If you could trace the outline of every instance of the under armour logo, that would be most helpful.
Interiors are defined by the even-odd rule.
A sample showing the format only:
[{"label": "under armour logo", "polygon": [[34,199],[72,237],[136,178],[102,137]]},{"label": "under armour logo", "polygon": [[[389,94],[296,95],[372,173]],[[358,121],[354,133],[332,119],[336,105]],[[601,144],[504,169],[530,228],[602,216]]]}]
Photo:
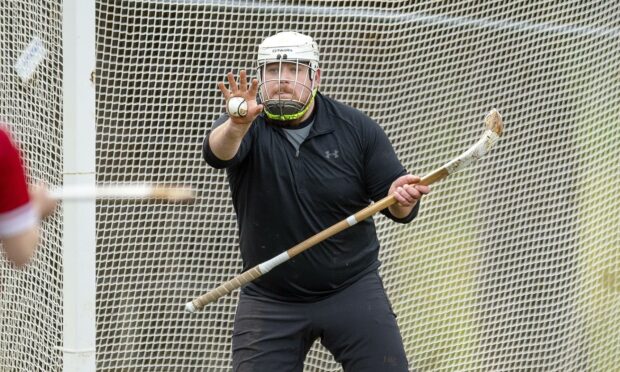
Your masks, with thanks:
[{"label": "under armour logo", "polygon": [[338,158],[339,156],[339,151],[337,150],[335,150],[331,152],[329,151],[325,151],[325,157],[328,159],[333,158]]}]

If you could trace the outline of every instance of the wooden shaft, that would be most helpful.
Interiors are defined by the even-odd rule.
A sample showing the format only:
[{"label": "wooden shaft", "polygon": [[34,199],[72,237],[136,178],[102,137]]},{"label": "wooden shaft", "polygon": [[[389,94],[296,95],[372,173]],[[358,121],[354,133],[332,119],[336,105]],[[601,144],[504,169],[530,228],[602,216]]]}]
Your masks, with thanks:
[{"label": "wooden shaft", "polygon": [[192,189],[183,187],[158,185],[154,184],[114,184],[112,185],[96,185],[92,186],[76,185],[61,187],[50,190],[50,197],[55,200],[74,201],[100,199],[162,199],[172,201],[183,201],[195,199],[194,193]]},{"label": "wooden shaft", "polygon": [[448,170],[444,167],[442,167],[425,176],[420,180],[419,184],[424,185],[430,185],[448,176],[449,174]]}]

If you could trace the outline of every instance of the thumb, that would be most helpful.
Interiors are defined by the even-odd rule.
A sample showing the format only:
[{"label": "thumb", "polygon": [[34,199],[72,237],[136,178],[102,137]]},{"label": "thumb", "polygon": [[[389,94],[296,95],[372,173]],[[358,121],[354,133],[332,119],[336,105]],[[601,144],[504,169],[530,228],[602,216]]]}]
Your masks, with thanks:
[{"label": "thumb", "polygon": [[261,104],[259,104],[255,106],[252,113],[253,116],[258,116],[263,110],[264,106]]},{"label": "thumb", "polygon": [[398,181],[398,186],[402,186],[406,184],[414,184],[419,182],[420,181],[420,177],[412,175],[408,175],[401,177]]}]

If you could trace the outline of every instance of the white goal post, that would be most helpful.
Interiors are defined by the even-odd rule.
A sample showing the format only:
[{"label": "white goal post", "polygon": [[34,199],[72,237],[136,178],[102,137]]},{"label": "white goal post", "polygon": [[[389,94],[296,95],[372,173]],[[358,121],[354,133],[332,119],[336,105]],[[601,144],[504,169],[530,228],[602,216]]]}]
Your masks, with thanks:
[{"label": "white goal post", "polygon": [[[62,26],[62,51],[63,155],[63,186],[68,187],[74,186],[93,187],[96,181],[96,155],[95,82],[93,78],[96,64],[95,7],[95,0],[64,0],[62,8],[63,19]],[[62,216],[62,249],[63,305],[62,344],[56,346],[62,353],[62,369],[66,372],[94,372],[96,368],[96,204],[94,199],[77,202],[65,202],[61,204]]]},{"label": "white goal post", "polygon": [[[230,367],[230,339],[238,291],[205,306],[199,314],[186,314],[183,304],[241,273],[236,224],[225,172],[210,168],[201,160],[200,145],[210,125],[226,108],[216,84],[231,70],[253,70],[258,43],[274,32],[293,29],[314,36],[320,47],[323,93],[366,112],[384,128],[403,164],[414,174],[423,175],[469,146],[479,136],[480,120],[492,106],[502,113],[508,131],[490,157],[436,185],[413,223],[402,226],[374,216],[380,242],[381,275],[397,318],[412,367],[424,371],[484,371],[488,370],[609,371],[620,365],[620,283],[619,130],[620,6],[612,2],[488,0],[484,1],[422,2],[399,0],[318,0],[307,2],[289,0],[13,0],[0,3],[0,121],[7,122],[27,161],[29,181],[63,187],[58,197],[81,194],[85,200],[65,203],[43,225],[42,243],[30,267],[17,271],[0,257],[0,370],[55,371],[193,370],[228,371]],[[114,185],[183,185],[195,190],[195,203],[170,203],[162,199],[90,198]],[[318,342],[306,357],[305,372],[338,371],[342,369]],[[122,195],[140,191],[123,189]]]}]

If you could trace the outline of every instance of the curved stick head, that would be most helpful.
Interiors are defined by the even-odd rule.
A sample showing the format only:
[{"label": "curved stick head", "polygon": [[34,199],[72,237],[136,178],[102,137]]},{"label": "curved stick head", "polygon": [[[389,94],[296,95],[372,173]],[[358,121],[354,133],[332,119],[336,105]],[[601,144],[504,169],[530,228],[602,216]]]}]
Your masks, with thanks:
[{"label": "curved stick head", "polygon": [[503,135],[504,126],[502,117],[496,109],[492,109],[485,117],[485,121],[487,128],[495,133],[499,136]]}]

